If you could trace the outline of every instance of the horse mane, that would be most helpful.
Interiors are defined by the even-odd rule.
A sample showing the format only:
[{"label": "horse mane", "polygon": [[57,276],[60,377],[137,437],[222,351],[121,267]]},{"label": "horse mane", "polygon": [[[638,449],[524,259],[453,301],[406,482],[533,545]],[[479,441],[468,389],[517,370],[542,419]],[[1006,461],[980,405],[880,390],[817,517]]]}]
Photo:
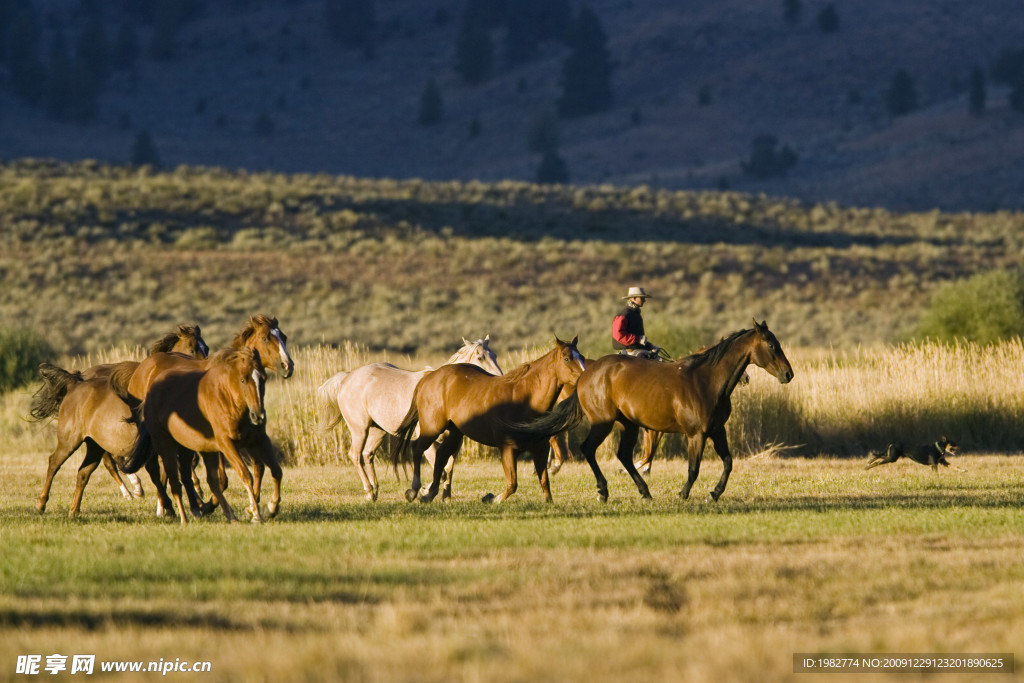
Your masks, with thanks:
[{"label": "horse mane", "polygon": [[245,344],[255,333],[258,328],[265,328],[268,330],[272,330],[278,327],[278,320],[262,314],[258,314],[254,316],[251,316],[249,321],[246,325],[236,336],[232,342],[231,346],[235,347],[239,347]]},{"label": "horse mane", "polygon": [[713,345],[681,359],[680,362],[684,367],[696,367],[708,364],[714,364],[721,360],[728,349],[735,340],[744,335],[753,331],[749,329],[742,329],[731,334]]},{"label": "horse mane", "polygon": [[150,354],[161,352],[170,352],[181,338],[193,337],[193,339],[199,336],[199,329],[198,325],[179,325],[176,330],[169,332],[163,337],[153,342],[150,347]]},{"label": "horse mane", "polygon": [[251,359],[257,352],[244,346],[242,347],[229,347],[216,351],[209,357],[211,361],[224,364],[229,365],[239,360],[247,361]]},{"label": "horse mane", "polygon": [[526,362],[500,377],[500,379],[504,380],[510,383],[514,383],[520,380],[530,371],[533,362]]}]

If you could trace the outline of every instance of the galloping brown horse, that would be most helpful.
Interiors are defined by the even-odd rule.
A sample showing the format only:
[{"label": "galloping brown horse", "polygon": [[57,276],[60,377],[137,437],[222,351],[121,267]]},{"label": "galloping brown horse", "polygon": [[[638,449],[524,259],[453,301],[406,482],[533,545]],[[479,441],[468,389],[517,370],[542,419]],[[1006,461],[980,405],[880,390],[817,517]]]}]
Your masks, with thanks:
[{"label": "galloping brown horse", "polygon": [[751,363],[764,369],[784,384],[793,379],[793,370],[777,339],[764,322],[758,324],[755,320],[753,329],[738,331],[703,352],[669,363],[617,355],[606,356],[588,365],[578,381],[576,394],[557,405],[554,410],[529,423],[505,426],[514,438],[527,441],[547,437],[587,421],[591,429],[580,447],[595,476],[600,500],[608,500],[607,482],[596,461],[596,450],[617,423],[624,427],[616,457],[633,479],[644,499],[650,497],[649,488],[632,462],[632,454],[640,428],[663,433],[671,432],[686,435],[689,466],[688,478],[679,495],[686,499],[698,475],[705,442],[710,438],[723,463],[723,474],[710,496],[717,501],[724,491],[732,468],[732,458],[727,441],[725,424],[731,413],[731,394]]},{"label": "galloping brown horse", "polygon": [[[102,461],[126,498],[132,497],[120,476],[111,455],[125,456],[136,439],[136,428],[126,421],[131,418],[130,408],[111,390],[108,377],[119,368],[134,368],[140,364],[135,361],[124,361],[119,363],[97,365],[80,372],[69,372],[48,363],[41,364],[40,371],[43,383],[33,396],[30,413],[34,419],[41,420],[57,415],[57,445],[49,458],[47,474],[36,508],[41,513],[45,511],[54,476],[67,459],[85,442],[86,454],[79,468],[75,492],[69,514],[76,515],[79,511],[84,489],[97,466]],[[151,353],[171,351],[205,357],[208,350],[197,325],[182,325],[151,345]],[[159,496],[163,491],[158,463],[148,470]],[[137,477],[129,475],[132,479],[136,496],[141,497],[143,492]],[[159,505],[170,510],[171,502],[164,493]]]},{"label": "galloping brown horse", "polygon": [[[265,370],[278,372],[286,379],[293,374],[294,364],[287,350],[287,337],[281,330],[277,319],[262,315],[253,315],[227,348],[248,348],[257,352]],[[111,377],[111,383],[115,391],[134,408],[144,400],[151,385],[165,372],[171,370],[205,370],[207,361],[189,358],[173,353],[154,353],[133,370],[127,369],[115,372]],[[282,469],[270,449],[259,453],[270,458],[253,457],[254,490],[259,501],[262,478],[266,467],[270,469],[274,490],[267,514],[272,517],[278,512]],[[225,488],[227,483],[222,464],[217,464],[221,488]]]},{"label": "galloping brown horse", "polygon": [[[221,506],[229,522],[238,520],[224,496],[216,470],[219,451],[235,467],[249,495],[253,522],[262,522],[250,475],[239,453],[239,448],[244,448],[256,458],[273,458],[270,442],[264,427],[266,419],[263,400],[266,376],[257,351],[244,347],[219,351],[209,358],[203,369],[182,369],[165,372],[153,382],[141,407],[143,419],[137,440],[125,465],[125,471],[135,471],[156,453],[163,463],[181,523],[188,523],[181,497],[182,479],[191,476],[191,452],[203,453],[212,498]],[[192,491],[188,490],[193,515],[200,516],[199,504]]]},{"label": "galloping brown horse", "polygon": [[[500,448],[506,480],[506,490],[496,498],[490,494],[484,497],[485,502],[501,502],[517,490],[517,460],[520,449],[533,453],[535,469],[546,499],[552,501],[547,470],[548,439],[519,442],[509,439],[502,426],[505,422],[526,421],[551,409],[564,385],[574,383],[584,368],[584,362],[576,347],[577,339],[565,343],[556,337],[553,349],[540,358],[526,363],[503,376],[493,376],[476,366],[465,364],[446,365],[426,374],[417,386],[411,407],[397,433],[392,455],[396,465],[407,453],[410,440],[414,476],[411,487],[406,493],[407,500],[414,500],[420,491],[420,465],[423,453],[446,428],[450,434],[437,448],[432,482],[428,492],[420,498],[427,503],[437,495],[445,465],[460,447],[464,436],[483,444]],[[418,423],[419,437],[411,439]]]}]

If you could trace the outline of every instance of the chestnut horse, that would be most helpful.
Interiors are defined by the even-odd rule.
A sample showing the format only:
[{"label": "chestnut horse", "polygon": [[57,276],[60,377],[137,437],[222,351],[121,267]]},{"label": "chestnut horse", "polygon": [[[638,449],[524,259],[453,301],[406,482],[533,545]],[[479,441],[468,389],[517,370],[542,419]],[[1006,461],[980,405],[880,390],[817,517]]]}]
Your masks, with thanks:
[{"label": "chestnut horse", "polygon": [[[248,348],[257,351],[265,370],[278,372],[286,379],[294,372],[294,364],[287,350],[287,337],[280,329],[277,319],[262,315],[251,316],[249,321],[235,337],[228,348]],[[135,369],[115,372],[111,378],[112,388],[134,408],[145,399],[150,386],[164,372],[174,369],[204,370],[208,361],[198,360],[171,353],[152,354]],[[267,514],[272,517],[277,514],[280,498],[280,486],[282,470],[275,456],[266,461],[253,457],[254,490],[258,501],[265,467],[269,468],[274,488],[272,500]],[[221,487],[226,489],[227,483],[222,464],[217,466]],[[260,454],[273,454],[269,450]]]},{"label": "chestnut horse", "polygon": [[[119,368],[138,367],[137,361],[124,361],[119,363],[97,365],[80,372],[69,372],[46,362],[40,365],[43,383],[33,396],[30,413],[35,420],[42,420],[56,415],[58,443],[49,460],[47,474],[36,507],[41,514],[45,510],[54,476],[67,459],[84,443],[86,447],[86,454],[79,468],[75,492],[69,514],[75,516],[79,511],[84,489],[99,463],[103,462],[126,499],[133,497],[120,476],[111,455],[125,456],[136,439],[136,428],[128,423],[131,413],[128,405],[115,394],[109,384],[109,376]],[[151,353],[172,351],[205,358],[208,349],[197,325],[182,325],[151,345]],[[163,491],[158,463],[149,472],[159,494]],[[143,496],[142,486],[135,475],[131,474],[135,497]],[[171,501],[164,495],[159,505],[170,509]]]},{"label": "chestnut horse", "polygon": [[624,427],[616,457],[633,479],[642,497],[650,498],[649,488],[632,461],[632,452],[641,428],[663,433],[679,433],[686,436],[689,467],[688,478],[679,495],[686,499],[697,477],[706,440],[710,438],[723,463],[723,474],[710,496],[717,501],[724,491],[732,468],[732,458],[727,441],[725,425],[731,413],[731,394],[751,363],[766,370],[784,384],[792,380],[793,370],[778,341],[766,324],[754,321],[754,329],[738,331],[705,351],[674,362],[662,362],[619,355],[606,356],[588,365],[578,381],[576,392],[550,412],[528,423],[505,424],[513,438],[526,441],[544,438],[587,421],[591,429],[580,447],[596,478],[599,498],[604,502],[608,495],[607,482],[596,461],[596,450],[617,423]]},{"label": "chestnut horse", "polygon": [[[179,369],[162,373],[152,384],[141,407],[142,420],[135,445],[124,467],[126,471],[135,471],[155,454],[159,456],[168,479],[181,523],[186,525],[187,519],[181,499],[182,479],[191,476],[191,452],[203,453],[211,496],[221,507],[230,523],[238,520],[225,497],[216,471],[220,453],[235,467],[249,496],[253,522],[262,521],[249,473],[239,453],[239,448],[244,448],[256,459],[273,459],[272,447],[265,431],[266,415],[263,402],[266,376],[258,351],[242,347],[222,350],[209,357],[201,369]],[[200,506],[192,490],[186,487],[193,515],[200,516]]]},{"label": "chestnut horse", "polygon": [[[396,434],[411,405],[416,386],[429,369],[414,372],[401,369],[388,363],[373,363],[349,372],[338,372],[316,390],[326,416],[318,428],[325,432],[337,425],[344,419],[352,438],[349,455],[356,467],[366,493],[367,500],[374,501],[378,495],[378,484],[374,464],[374,454],[386,434]],[[489,347],[489,336],[472,342],[463,339],[463,345],[445,364],[466,363],[476,365],[492,375],[503,375],[494,353]],[[452,466],[451,460],[445,468],[446,476],[442,498],[450,497]],[[432,466],[437,444],[432,444],[425,454]]]},{"label": "chestnut horse", "polygon": [[[550,410],[565,385],[575,383],[584,369],[584,360],[577,349],[577,338],[565,343],[556,337],[553,349],[540,358],[526,363],[508,374],[496,377],[473,365],[461,364],[446,365],[425,375],[417,386],[412,404],[398,431],[392,454],[396,467],[410,449],[414,474],[411,488],[406,492],[407,500],[414,500],[420,492],[420,465],[424,451],[448,428],[449,435],[438,448],[435,459],[432,484],[421,500],[428,503],[437,495],[444,464],[459,451],[464,435],[482,444],[501,448],[507,489],[496,498],[491,493],[484,497],[484,502],[502,502],[517,490],[517,459],[521,449],[532,453],[536,472],[547,501],[552,501],[547,471],[548,435],[541,441],[518,442],[509,438],[503,427],[503,423],[529,420]],[[418,425],[419,436],[412,438]]]}]

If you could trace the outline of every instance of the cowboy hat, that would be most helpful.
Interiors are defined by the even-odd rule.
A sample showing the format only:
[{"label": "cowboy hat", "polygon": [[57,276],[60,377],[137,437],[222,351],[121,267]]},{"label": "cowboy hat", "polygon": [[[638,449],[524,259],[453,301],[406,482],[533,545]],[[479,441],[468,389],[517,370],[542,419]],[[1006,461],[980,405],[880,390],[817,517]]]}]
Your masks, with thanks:
[{"label": "cowboy hat", "polygon": [[653,298],[651,295],[647,294],[644,288],[635,286],[629,288],[628,293],[623,299],[631,299],[636,297],[647,298]]}]

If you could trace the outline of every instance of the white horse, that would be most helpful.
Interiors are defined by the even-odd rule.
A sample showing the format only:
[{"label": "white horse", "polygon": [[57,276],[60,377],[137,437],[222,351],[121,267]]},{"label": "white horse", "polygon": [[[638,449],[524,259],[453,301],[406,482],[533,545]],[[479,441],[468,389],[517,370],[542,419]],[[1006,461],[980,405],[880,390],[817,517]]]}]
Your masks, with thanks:
[{"label": "white horse", "polygon": [[[394,435],[398,430],[412,403],[415,388],[420,380],[431,368],[413,372],[401,369],[388,363],[373,363],[349,372],[342,371],[330,378],[316,390],[324,411],[324,418],[318,427],[326,432],[344,419],[352,438],[350,457],[356,466],[369,501],[377,500],[378,485],[374,464],[374,453],[386,434]],[[502,375],[496,355],[489,349],[489,336],[472,342],[463,339],[464,344],[445,364],[468,363],[473,364],[494,375]],[[445,467],[446,479],[443,497],[450,497],[453,459]],[[437,444],[444,439],[444,435],[423,454],[433,466]]]}]

